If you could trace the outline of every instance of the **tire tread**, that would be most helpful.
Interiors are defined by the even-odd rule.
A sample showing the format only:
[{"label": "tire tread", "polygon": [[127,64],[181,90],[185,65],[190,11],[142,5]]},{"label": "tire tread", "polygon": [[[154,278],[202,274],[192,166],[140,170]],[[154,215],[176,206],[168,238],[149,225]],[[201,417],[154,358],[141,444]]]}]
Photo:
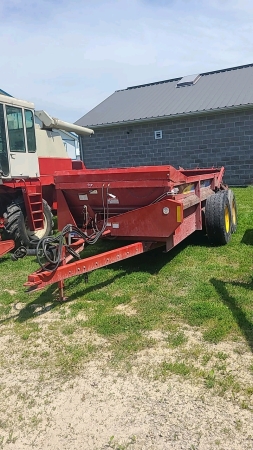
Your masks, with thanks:
[{"label": "tire tread", "polygon": [[227,206],[229,207],[230,221],[230,228],[231,226],[231,211],[229,201],[227,197],[224,192],[219,192],[214,194],[207,198],[205,210],[205,220],[207,236],[212,243],[218,245],[224,245],[228,243],[230,239],[231,235],[231,229],[227,233],[225,226],[225,221],[224,217],[225,207]]},{"label": "tire tread", "polygon": [[[20,197],[12,201],[12,203],[7,207],[7,211],[6,215],[7,219],[7,223],[5,227],[7,234],[11,235],[17,245],[24,245],[28,247],[31,245],[32,241],[28,236],[25,226],[25,220],[26,214],[25,210],[24,201],[22,197]],[[52,234],[53,224],[53,216],[50,208],[47,202],[43,198],[43,205],[47,215],[48,223],[48,231],[45,235]]]}]

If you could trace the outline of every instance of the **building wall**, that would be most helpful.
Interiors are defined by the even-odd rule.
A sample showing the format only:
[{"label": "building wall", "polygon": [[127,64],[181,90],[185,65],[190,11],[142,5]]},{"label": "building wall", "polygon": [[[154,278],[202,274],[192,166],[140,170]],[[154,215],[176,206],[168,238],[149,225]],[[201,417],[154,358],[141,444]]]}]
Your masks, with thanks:
[{"label": "building wall", "polygon": [[[147,123],[95,129],[95,134],[91,137],[83,137],[82,143],[85,163],[87,168],[125,167],[129,166],[171,164],[177,168],[181,166],[187,168],[220,166],[224,165],[226,170],[224,181],[231,185],[245,185],[253,183],[253,111],[247,110],[236,112],[202,115],[164,121],[157,121]],[[154,131],[162,130],[163,138],[158,140],[154,139]]]}]

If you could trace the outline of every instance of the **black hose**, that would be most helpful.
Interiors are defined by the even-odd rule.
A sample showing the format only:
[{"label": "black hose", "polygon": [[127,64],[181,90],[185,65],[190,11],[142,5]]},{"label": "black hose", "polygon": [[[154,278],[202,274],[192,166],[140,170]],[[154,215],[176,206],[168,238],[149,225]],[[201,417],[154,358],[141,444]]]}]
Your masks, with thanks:
[{"label": "black hose", "polygon": [[[78,260],[80,257],[67,242],[68,235],[73,233],[76,239],[78,237],[82,239],[87,243],[91,245],[95,244],[103,232],[104,230],[104,226],[100,231],[89,236],[77,227],[69,224],[64,227],[61,233],[56,236],[45,237],[40,240],[37,244],[36,251],[37,260],[41,268],[44,270],[51,272],[55,271],[59,266],[62,260],[62,251],[63,247],[74,257]],[[46,259],[46,262],[42,261]]]},{"label": "black hose", "polygon": [[[59,266],[62,260],[62,252],[63,246],[74,258],[79,259],[80,257],[67,242],[68,235],[73,233],[75,237],[80,237],[86,244],[94,245],[105,231],[108,221],[109,216],[108,197],[108,185],[106,189],[106,203],[105,200],[104,186],[103,185],[102,190],[103,218],[104,216],[103,224],[100,230],[97,229],[95,224],[96,231],[93,228],[93,234],[88,235],[76,226],[70,224],[66,225],[60,233],[56,236],[44,237],[37,243],[36,250],[37,261],[43,270],[51,272],[55,271]],[[42,259],[47,260],[43,263]]]}]

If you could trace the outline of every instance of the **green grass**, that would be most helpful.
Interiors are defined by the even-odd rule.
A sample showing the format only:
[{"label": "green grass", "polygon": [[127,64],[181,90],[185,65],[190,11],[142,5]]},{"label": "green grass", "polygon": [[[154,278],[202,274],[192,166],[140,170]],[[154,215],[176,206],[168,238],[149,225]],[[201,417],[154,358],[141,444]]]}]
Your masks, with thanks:
[{"label": "green grass", "polygon": [[175,361],[177,362],[170,362],[164,361],[160,366],[160,373],[161,374],[157,373],[163,377],[166,377],[167,373],[172,373],[174,374],[183,376],[187,376],[194,370],[192,366],[187,365],[183,362]]},{"label": "green grass", "polygon": [[187,342],[187,338],[184,333],[183,331],[176,331],[178,332],[170,333],[168,336],[168,342],[170,346],[175,348],[176,347],[180,346],[186,343]]},{"label": "green grass", "polygon": [[[182,327],[186,326],[201,332],[204,340],[209,343],[216,344],[225,340],[238,341],[244,340],[249,349],[253,350],[253,307],[252,296],[253,284],[252,280],[253,266],[253,187],[234,189],[237,201],[239,222],[237,232],[227,246],[216,247],[209,244],[206,237],[200,232],[191,236],[166,255],[159,249],[93,272],[89,276],[89,281],[86,285],[82,276],[67,280],[65,290],[68,302],[61,304],[56,301],[55,285],[28,296],[23,287],[28,275],[39,267],[33,257],[13,262],[6,256],[0,260],[0,270],[2,275],[0,297],[0,312],[1,334],[11,327],[13,332],[28,345],[35,345],[39,337],[54,350],[55,339],[57,344],[53,360],[56,367],[61,367],[67,372],[98,350],[96,345],[85,347],[81,338],[85,332],[94,332],[106,341],[106,351],[110,352],[112,361],[123,361],[139,352],[156,345],[156,341],[152,337],[153,332],[163,332],[165,345],[173,351],[184,351],[188,343],[188,339]],[[169,363],[163,368],[163,372],[180,373],[184,376],[195,371],[187,362]],[[114,241],[97,243],[85,250],[87,256],[99,252],[114,248],[119,244]],[[196,357],[196,361],[208,365],[214,358],[203,348]],[[43,333],[38,323],[38,316],[43,321],[52,316],[56,314],[55,322],[49,323]],[[207,387],[217,384],[215,375],[211,372],[205,377]],[[43,360],[49,360],[47,349],[43,349]],[[225,362],[227,356],[221,352],[217,358]],[[214,369],[221,371],[222,363]]]}]

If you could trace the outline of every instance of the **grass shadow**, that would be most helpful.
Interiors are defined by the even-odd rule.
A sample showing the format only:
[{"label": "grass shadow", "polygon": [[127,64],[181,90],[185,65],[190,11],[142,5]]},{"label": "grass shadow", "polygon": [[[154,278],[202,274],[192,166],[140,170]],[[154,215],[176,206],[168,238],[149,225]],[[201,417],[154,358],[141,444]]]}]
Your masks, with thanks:
[{"label": "grass shadow", "polygon": [[[114,282],[118,279],[123,277],[126,273],[119,273],[110,278],[109,279],[99,283],[97,283],[91,286],[89,286],[86,284],[83,290],[73,293],[66,297],[68,302],[78,299],[81,296],[85,295],[108,286]],[[77,285],[84,282],[81,276],[79,276],[75,278],[72,283],[68,283],[68,286],[65,287],[68,289],[72,286],[76,288]]]},{"label": "grass shadow", "polygon": [[[207,236],[205,236],[203,232],[196,231],[168,252],[165,251],[165,245],[155,249],[128,259],[119,262],[112,265],[117,270],[122,269],[128,274],[135,272],[141,271],[146,272],[152,275],[158,274],[163,267],[167,264],[171,262],[176,256],[189,246],[210,247],[214,246],[208,242]],[[131,242],[121,242],[121,245],[131,244]]]},{"label": "grass shadow", "polygon": [[[57,284],[55,284],[50,286],[44,291],[38,297],[27,304],[22,308],[16,316],[9,318],[16,318],[16,321],[20,323],[24,322],[39,315],[42,315],[60,306],[62,303],[57,300],[58,294]],[[107,286],[114,282],[117,279],[125,275],[122,273],[116,275],[105,281],[86,288],[83,291],[71,294],[71,295],[66,297],[64,304],[72,301],[76,299],[82,295]],[[75,285],[82,282],[84,283],[83,279],[80,275],[67,286],[71,288],[71,284]],[[34,313],[36,308],[40,308],[38,314]]]},{"label": "grass shadow", "polygon": [[16,321],[21,322],[25,321],[35,316],[34,312],[36,308],[40,308],[40,314],[45,313],[57,306],[60,303],[53,300],[51,304],[47,305],[50,301],[49,299],[55,297],[56,286],[52,284],[47,290],[42,292],[37,298],[28,303],[22,308],[18,310],[15,303],[13,306],[17,311],[17,313],[0,320],[0,325],[9,321],[12,319],[16,319]]},{"label": "grass shadow", "polygon": [[245,289],[253,291],[253,281],[248,283],[236,282],[230,281],[232,282],[226,282],[213,278],[209,280],[216,290],[224,304],[229,308],[235,320],[247,342],[253,354],[253,323],[250,322],[246,316],[246,314],[242,311],[241,307],[238,306],[236,298],[229,294],[227,287],[226,288],[227,284],[234,286],[240,287]]},{"label": "grass shadow", "polygon": [[9,262],[10,258],[11,260],[10,255],[10,253],[9,253],[7,254],[6,254],[1,257],[0,258],[0,265],[5,263]]},{"label": "grass shadow", "polygon": [[247,245],[253,245],[253,229],[247,229],[244,234],[242,238],[241,243],[243,243]]}]

